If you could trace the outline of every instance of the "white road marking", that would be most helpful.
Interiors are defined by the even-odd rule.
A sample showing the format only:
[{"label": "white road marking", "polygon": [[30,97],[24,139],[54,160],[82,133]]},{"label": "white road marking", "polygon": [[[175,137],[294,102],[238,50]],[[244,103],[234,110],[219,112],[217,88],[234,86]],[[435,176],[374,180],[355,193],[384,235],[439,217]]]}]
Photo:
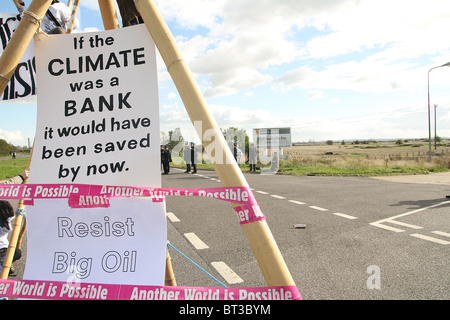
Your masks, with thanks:
[{"label": "white road marking", "polygon": [[171,222],[179,222],[181,221],[177,218],[173,212],[166,212],[166,216],[168,217]]},{"label": "white road marking", "polygon": [[193,233],[185,233],[184,235],[191,243],[197,250],[205,249],[210,248],[199,238]]},{"label": "white road marking", "polygon": [[404,232],[405,230],[397,228],[392,227],[382,224],[375,222],[369,224],[373,226],[374,226],[391,231],[396,232]]},{"label": "white road marking", "polygon": [[223,262],[219,261],[220,262],[211,262],[211,264],[228,283],[231,284],[242,283],[243,281],[238,275]]},{"label": "white road marking", "polygon": [[397,221],[393,220],[395,219],[423,211],[450,203],[450,201],[446,201],[439,203],[411,211],[398,215],[370,223],[370,225],[371,225],[388,230],[396,232],[402,232],[406,230],[404,230],[384,225],[383,223],[391,223],[415,229],[418,229],[423,228],[418,226],[412,225]]},{"label": "white road marking", "polygon": [[330,210],[321,207],[315,206],[309,206],[309,208],[316,210],[326,212],[324,211],[328,211]]},{"label": "white road marking", "polygon": [[298,201],[294,200],[289,200],[289,202],[300,205],[304,205],[306,203]]},{"label": "white road marking", "polygon": [[255,191],[261,194],[269,194],[267,192],[261,191]]},{"label": "white road marking", "polygon": [[448,233],[440,231],[433,231],[432,233],[447,237],[450,237],[450,233]]},{"label": "white road marking", "polygon": [[390,220],[387,222],[391,223],[406,227],[414,229],[422,229],[423,227],[418,226],[409,224],[402,222],[394,220]]},{"label": "white road marking", "polygon": [[397,218],[406,216],[412,214],[427,210],[432,208],[447,204],[450,204],[450,201],[447,201],[443,202],[425,207],[421,208],[408,212],[398,215],[384,219],[374,222],[375,223],[381,223],[385,221],[389,221]]},{"label": "white road marking", "polygon": [[337,212],[332,214],[334,214],[334,215],[349,219],[353,220],[354,219],[358,219],[358,218],[353,216]]},{"label": "white road marking", "polygon": [[450,244],[450,242],[448,241],[443,240],[428,236],[420,234],[410,234],[411,236],[425,240],[441,244],[445,245]]},{"label": "white road marking", "polygon": [[277,195],[272,195],[270,196],[278,199],[285,199],[285,197]]}]

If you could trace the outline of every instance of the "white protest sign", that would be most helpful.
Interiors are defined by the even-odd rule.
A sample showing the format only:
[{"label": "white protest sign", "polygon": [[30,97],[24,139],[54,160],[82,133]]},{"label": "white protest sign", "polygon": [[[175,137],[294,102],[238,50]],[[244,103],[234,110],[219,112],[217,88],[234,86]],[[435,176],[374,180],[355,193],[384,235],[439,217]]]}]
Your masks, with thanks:
[{"label": "white protest sign", "polygon": [[[75,183],[105,185],[161,187],[159,151],[159,113],[155,47],[145,25],[92,33],[62,35],[38,35],[34,38],[39,86],[36,138],[30,172],[29,183],[65,184]],[[69,208],[67,200],[34,200],[34,206],[27,206],[28,243],[26,268],[24,278],[60,281],[160,285],[164,283],[166,248],[167,243],[165,209],[165,202],[153,202],[148,198],[111,198],[108,208]]]},{"label": "white protest sign", "polygon": [[[32,40],[26,50],[15,70],[8,84],[3,93],[1,93],[0,100],[9,100],[28,97],[36,95],[35,64],[33,45],[33,40]],[[2,54],[10,40],[21,19],[20,14],[16,14],[0,13],[0,55]]]}]

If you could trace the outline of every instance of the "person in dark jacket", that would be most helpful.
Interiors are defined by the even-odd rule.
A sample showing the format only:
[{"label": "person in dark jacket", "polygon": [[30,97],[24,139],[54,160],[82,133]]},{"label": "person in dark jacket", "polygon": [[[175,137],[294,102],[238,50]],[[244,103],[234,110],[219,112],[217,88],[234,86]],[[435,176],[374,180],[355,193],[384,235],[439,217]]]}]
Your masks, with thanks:
[{"label": "person in dark jacket", "polygon": [[171,155],[171,153],[167,145],[162,149],[161,160],[162,158],[163,168],[163,174],[168,174],[170,170],[170,166],[169,163],[172,162]]},{"label": "person in dark jacket", "polygon": [[160,153],[161,151],[160,155],[161,163],[161,170],[163,170],[164,166],[164,159],[165,155],[164,152],[164,146],[162,145],[159,147],[161,148]]},{"label": "person in dark jacket", "polygon": [[192,173],[193,174],[197,173],[197,166],[196,168],[197,162],[197,152],[195,144],[192,141],[190,145],[191,159]]}]

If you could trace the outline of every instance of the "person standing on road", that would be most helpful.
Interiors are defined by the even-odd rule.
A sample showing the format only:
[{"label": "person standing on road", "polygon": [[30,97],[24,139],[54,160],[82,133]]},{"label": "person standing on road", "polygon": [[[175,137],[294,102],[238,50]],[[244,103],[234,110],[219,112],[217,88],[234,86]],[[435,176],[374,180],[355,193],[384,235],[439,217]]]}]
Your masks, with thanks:
[{"label": "person standing on road", "polygon": [[168,174],[170,170],[170,165],[168,164],[172,161],[171,157],[171,153],[168,147],[169,146],[165,146],[163,149],[162,147],[161,156],[163,167],[163,174]]},{"label": "person standing on road", "polygon": [[242,154],[242,150],[238,148],[237,144],[236,143],[234,144],[233,153],[234,157],[239,167],[241,163],[241,159],[243,152]]},{"label": "person standing on road", "polygon": [[277,172],[279,167],[279,160],[278,153],[276,152],[274,152],[273,155],[271,162],[271,166],[270,170],[273,172]]},{"label": "person standing on road", "polygon": [[164,147],[162,144],[160,147],[160,154],[161,166],[161,170],[163,170],[164,166],[164,156],[165,158],[164,151]]},{"label": "person standing on road", "polygon": [[192,171],[193,169],[192,174],[198,173],[197,172],[197,152],[195,144],[192,142],[191,141],[190,148],[191,161]]},{"label": "person standing on road", "polygon": [[256,172],[256,160],[257,156],[256,152],[256,148],[254,145],[254,143],[251,143],[251,145],[249,149],[248,156],[249,158],[250,172]]},{"label": "person standing on road", "polygon": [[185,145],[183,151],[183,157],[186,164],[186,169],[185,173],[189,173],[191,169],[191,149],[188,142],[186,140]]}]

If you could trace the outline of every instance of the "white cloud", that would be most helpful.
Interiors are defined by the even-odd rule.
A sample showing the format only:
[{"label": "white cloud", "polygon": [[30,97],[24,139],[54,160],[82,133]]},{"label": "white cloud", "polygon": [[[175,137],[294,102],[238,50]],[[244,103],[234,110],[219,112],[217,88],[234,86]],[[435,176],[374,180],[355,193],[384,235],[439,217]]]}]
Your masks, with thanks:
[{"label": "white cloud", "polygon": [[164,110],[173,109],[178,109],[179,107],[178,103],[173,103],[175,104],[167,105],[167,104],[162,106],[163,111]]},{"label": "white cloud", "polygon": [[278,78],[274,79],[275,88],[279,88],[289,89],[294,86],[311,89],[329,89],[350,90],[360,92],[390,92],[396,90],[416,90],[423,87],[424,79],[426,82],[426,68],[420,67],[413,67],[411,63],[401,62],[394,64],[389,64],[370,57],[361,61],[351,61],[334,64],[326,66],[323,70],[317,71],[312,67],[302,67],[287,72]]},{"label": "white cloud", "polygon": [[11,144],[16,145],[22,145],[25,140],[26,142],[26,138],[23,135],[21,131],[17,130],[13,131],[9,131],[1,129],[0,130],[0,139],[2,139],[6,141]]},{"label": "white cloud", "polygon": [[[240,90],[264,85],[272,79],[266,71],[268,67],[293,61],[301,52],[290,37],[289,32],[293,22],[285,22],[283,16],[273,15],[274,11],[289,13],[287,4],[281,0],[281,5],[276,2],[267,2],[262,3],[251,0],[244,0],[236,2],[224,1],[191,1],[187,3],[173,0],[158,3],[163,14],[169,21],[175,19],[180,26],[198,27],[207,28],[208,32],[203,36],[196,36],[190,39],[182,38],[176,38],[184,57],[196,76],[207,75],[209,79],[208,86],[205,90],[205,95],[209,97],[234,94]],[[179,8],[181,4],[180,10],[173,10],[176,4]]]},{"label": "white cloud", "polygon": [[98,11],[99,9],[99,4],[98,0],[82,0],[80,1],[79,2],[79,6],[87,9],[94,10]]},{"label": "white cloud", "polygon": [[[309,88],[329,88],[371,92],[383,92],[402,89],[413,89],[418,86],[420,69],[413,62],[406,62],[405,58],[418,58],[424,55],[445,55],[450,52],[448,44],[438,35],[450,28],[450,7],[446,0],[416,1],[397,0],[393,2],[386,0],[306,1],[290,0],[272,1],[250,0],[230,1],[196,0],[188,1],[171,0],[156,2],[168,21],[175,21],[179,26],[191,29],[206,27],[207,33],[190,38],[179,38],[178,43],[195,76],[207,75],[209,79],[204,91],[207,98],[234,94],[242,90],[259,87],[275,81],[277,85],[298,86]],[[295,62],[301,65],[277,78],[270,75],[270,68]],[[319,35],[311,37],[314,33],[302,34],[306,28],[314,28]],[[314,66],[314,61],[328,62],[320,69]],[[333,61],[335,57],[347,57],[347,61]],[[292,83],[286,80],[295,76],[296,81]],[[356,53],[360,56],[356,59],[350,55]],[[287,89],[279,88],[281,92]]]},{"label": "white cloud", "polygon": [[220,12],[225,1],[226,0],[191,0],[187,1],[171,0],[156,0],[155,2],[159,10],[166,20],[170,22],[176,22],[180,28],[194,29],[198,27],[212,28],[217,22],[220,16]]},{"label": "white cloud", "polygon": [[217,73],[213,73],[210,77],[211,86],[204,91],[205,97],[213,97],[228,94],[233,94],[238,92],[238,90],[258,87],[267,83],[271,80],[271,76],[259,72],[254,69],[242,67],[243,68],[237,68]]},{"label": "white cloud", "polygon": [[[349,102],[342,95],[332,94],[327,90],[364,93],[404,92],[408,94],[426,90],[426,74],[430,68],[450,61],[450,46],[445,37],[445,31],[450,29],[450,6],[447,0],[378,0],[276,0],[188,0],[154,0],[164,17],[178,35],[176,39],[182,53],[206,97],[215,98],[243,93],[247,100],[257,101],[257,89],[264,86],[273,89],[272,93],[302,92],[311,99],[327,97],[334,107]],[[274,126],[291,125],[299,139],[333,139],[337,131],[344,138],[377,136],[376,131],[381,135],[397,136],[424,135],[423,120],[401,124],[406,119],[417,119],[418,115],[399,112],[390,115],[366,113],[366,117],[356,119],[343,115],[343,119],[333,120],[312,117],[294,118],[280,116],[290,114],[284,110],[271,112],[252,106],[253,110],[233,106],[230,98],[224,106],[213,105],[209,107],[221,127],[234,126],[248,128],[270,124]],[[176,108],[172,100],[162,106],[161,125],[171,130],[177,127],[193,128],[184,108]],[[450,71],[443,68],[433,71],[431,80],[433,99],[443,105],[449,104],[449,97],[435,92],[436,88],[449,85]],[[167,89],[170,78],[158,54],[160,88]],[[80,5],[98,9],[98,0],[83,0]],[[388,104],[394,110],[401,110],[403,103],[399,97],[399,102]],[[448,110],[442,111],[442,122],[450,119]],[[355,107],[362,108],[363,101],[355,99]],[[324,100],[316,100],[309,103],[318,103]]]},{"label": "white cloud", "polygon": [[447,1],[439,0],[426,1],[420,0],[409,1],[405,0],[390,1],[386,0],[374,1],[365,0],[347,4],[336,10],[326,11],[319,16],[311,18],[331,32],[325,35],[310,40],[307,45],[308,51],[315,58],[329,57],[359,51],[366,48],[386,47],[388,53],[387,57],[396,59],[408,57],[415,57],[420,54],[433,53],[448,47],[438,35],[450,27],[450,8]]},{"label": "white cloud", "polygon": [[[423,87],[423,80],[427,68],[419,65],[417,59],[427,55],[434,55],[440,57],[438,63],[448,62],[449,46],[439,35],[450,27],[450,7],[446,1],[384,1],[361,1],[347,4],[335,10],[325,11],[316,17],[312,17],[313,24],[327,30],[327,34],[310,39],[306,44],[307,58],[329,62],[320,71],[316,66],[304,67],[288,72],[275,81],[287,86],[296,85],[308,88],[321,88],[344,89],[367,92],[388,92],[394,90],[405,89],[409,90]],[[335,57],[340,57],[341,62],[336,62]]]},{"label": "white cloud", "polygon": [[[360,139],[381,139],[425,137],[427,132],[426,123],[426,110],[420,106],[407,106],[385,112],[367,113],[356,116],[345,116],[333,119],[322,117],[294,117],[265,110],[244,110],[238,107],[219,105],[210,105],[209,110],[220,128],[225,129],[232,127],[246,130],[248,135],[252,138],[252,129],[260,127],[291,127],[293,141],[325,140]],[[161,130],[166,132],[180,127],[186,140],[194,140],[199,144],[199,139],[196,134],[185,110],[170,110],[161,115]],[[442,123],[449,122],[448,106],[442,106],[442,114],[439,118]],[[443,126],[439,130],[439,136],[450,136],[450,130]]]},{"label": "white cloud", "polygon": [[74,30],[74,34],[76,32],[94,32],[101,31],[98,28],[94,27],[88,27],[86,28],[82,29],[84,30]]},{"label": "white cloud", "polygon": [[324,96],[322,91],[318,90],[312,90],[308,92],[308,98],[311,99],[319,99],[324,97],[322,96]]},{"label": "white cloud", "polygon": [[176,98],[177,96],[178,95],[174,92],[170,92],[166,95],[166,99],[168,100],[172,100]]}]

